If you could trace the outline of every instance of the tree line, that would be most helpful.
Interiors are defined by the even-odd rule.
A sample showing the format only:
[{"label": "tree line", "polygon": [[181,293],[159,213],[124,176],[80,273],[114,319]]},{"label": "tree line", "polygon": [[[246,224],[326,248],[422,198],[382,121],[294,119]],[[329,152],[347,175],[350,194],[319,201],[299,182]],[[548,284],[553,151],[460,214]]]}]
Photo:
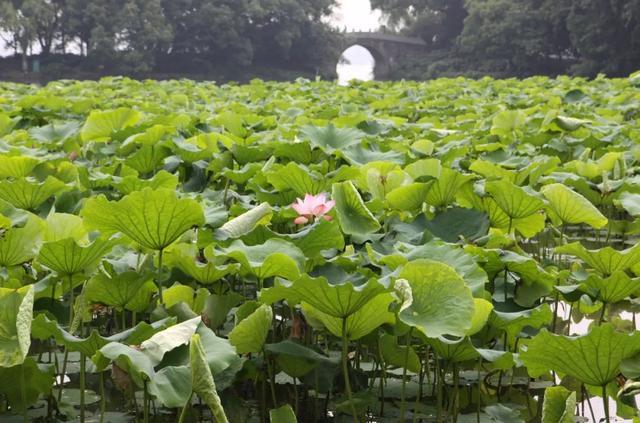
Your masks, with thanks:
[{"label": "tree line", "polygon": [[640,0],[372,0],[372,6],[382,11],[386,17],[388,26],[422,38],[430,44],[431,53],[405,61],[400,76],[418,78],[459,74],[473,75],[522,76],[537,74],[553,74],[566,73],[589,76],[605,73],[611,76],[624,76],[640,68]]},{"label": "tree line", "polygon": [[34,49],[45,59],[52,56],[60,57],[66,54],[84,58],[83,67],[124,72],[145,72],[158,67],[175,71],[204,70],[213,65],[244,66],[260,64],[288,65],[301,62],[309,68],[320,65],[328,54],[333,54],[337,41],[337,34],[324,20],[334,4],[334,0],[0,0],[0,29],[6,45],[24,58],[23,66],[27,66],[26,58]]},{"label": "tree line", "polygon": [[[262,66],[299,71],[328,71],[334,66],[341,44],[339,31],[332,28],[329,17],[337,0],[0,0],[0,34],[6,45],[22,58],[23,69],[28,67],[27,56],[35,50],[43,61],[65,66],[67,76],[80,69],[132,74],[156,71],[178,74],[207,73],[216,68],[231,69],[232,78],[236,68],[253,69]],[[422,38],[430,45],[426,52],[402,60],[396,70],[396,77],[419,79],[456,75],[479,76],[518,76],[565,73],[589,76],[605,73],[611,76],[627,75],[640,67],[640,0],[371,0],[372,8],[382,11],[386,29]]]}]

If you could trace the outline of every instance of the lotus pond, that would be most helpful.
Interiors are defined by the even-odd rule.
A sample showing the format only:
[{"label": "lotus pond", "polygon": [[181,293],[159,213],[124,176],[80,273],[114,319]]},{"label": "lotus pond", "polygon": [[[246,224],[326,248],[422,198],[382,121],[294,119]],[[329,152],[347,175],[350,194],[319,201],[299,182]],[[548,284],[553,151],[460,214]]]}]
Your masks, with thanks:
[{"label": "lotus pond", "polygon": [[257,81],[244,85],[109,78],[96,82],[58,81],[43,87],[0,83],[0,421],[297,422],[574,422],[639,418],[635,398],[640,391],[640,333],[635,329],[640,300],[640,73],[627,78],[494,80],[445,79],[428,82],[369,82],[341,87],[329,82],[272,83]]}]

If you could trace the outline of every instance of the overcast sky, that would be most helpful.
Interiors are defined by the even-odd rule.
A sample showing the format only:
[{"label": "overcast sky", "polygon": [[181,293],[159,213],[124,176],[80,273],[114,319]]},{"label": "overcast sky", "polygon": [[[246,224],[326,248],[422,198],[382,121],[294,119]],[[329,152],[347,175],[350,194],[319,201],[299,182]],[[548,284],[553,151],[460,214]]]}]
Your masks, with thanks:
[{"label": "overcast sky", "polygon": [[370,7],[370,0],[338,0],[338,5],[335,9],[334,13],[333,20],[338,27],[342,28],[346,26],[347,30],[366,31],[378,28],[380,15],[378,11],[372,11]]}]

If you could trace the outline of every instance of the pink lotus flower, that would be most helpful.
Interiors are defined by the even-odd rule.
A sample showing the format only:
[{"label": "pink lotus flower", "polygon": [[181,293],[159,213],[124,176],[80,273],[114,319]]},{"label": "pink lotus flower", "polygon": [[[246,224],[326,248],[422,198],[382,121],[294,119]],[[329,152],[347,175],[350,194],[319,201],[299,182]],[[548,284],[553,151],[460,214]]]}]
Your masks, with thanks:
[{"label": "pink lotus flower", "polygon": [[326,214],[336,205],[334,200],[327,201],[326,195],[324,192],[317,195],[306,194],[303,200],[299,198],[292,205],[293,209],[300,215],[294,220],[294,223],[299,225],[307,223],[315,218],[322,218],[327,221],[331,221],[332,217]]}]

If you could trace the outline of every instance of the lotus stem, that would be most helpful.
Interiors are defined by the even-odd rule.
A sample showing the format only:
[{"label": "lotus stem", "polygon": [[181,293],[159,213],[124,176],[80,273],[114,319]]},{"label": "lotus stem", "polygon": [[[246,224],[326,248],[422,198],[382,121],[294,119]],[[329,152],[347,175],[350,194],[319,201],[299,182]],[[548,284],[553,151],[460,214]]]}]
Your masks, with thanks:
[{"label": "lotus stem", "polygon": [[85,355],[81,353],[80,358],[80,421],[83,422],[85,421],[85,391],[86,379],[85,381],[86,364]]},{"label": "lotus stem", "polygon": [[606,312],[607,303],[604,303],[603,301],[603,305],[602,309],[598,322],[598,326],[602,325],[602,324],[604,321],[605,316]]},{"label": "lotus stem", "polygon": [[605,423],[609,423],[610,421],[610,417],[609,404],[607,392],[606,385],[602,385],[602,395],[603,405],[605,416]]},{"label": "lotus stem", "polygon": [[294,412],[297,417],[298,414],[299,402],[299,398],[297,386],[297,379],[295,376],[293,379],[294,399]]},{"label": "lotus stem", "polygon": [[453,365],[453,378],[454,388],[453,411],[453,422],[456,423],[459,411],[459,371],[458,367],[455,362]]},{"label": "lotus stem", "polygon": [[[147,388],[147,382],[145,379],[144,383],[143,402],[143,409],[144,423],[149,423],[149,396]],[[134,393],[134,397],[135,399],[135,395]]]},{"label": "lotus stem", "polygon": [[70,300],[69,321],[69,327],[71,328],[72,322],[73,324],[74,310],[74,302],[75,304],[74,292],[72,276],[70,273],[68,276],[70,288]]},{"label": "lotus stem", "polygon": [[104,380],[104,373],[102,370],[99,374],[100,382],[100,394],[101,398],[100,405],[100,423],[103,423],[106,405],[105,393]]},{"label": "lotus stem", "polygon": [[182,409],[181,413],[179,417],[178,423],[183,423],[186,421],[186,417],[188,413],[188,411],[191,407],[191,403],[193,395],[193,391],[192,391],[187,401]]},{"label": "lotus stem", "polygon": [[22,364],[21,367],[21,375],[20,373],[21,381],[21,386],[20,388],[21,392],[21,396],[23,408],[23,418],[25,423],[29,423],[29,417],[27,412],[28,408],[27,406],[26,389],[26,382],[24,368],[24,364]]},{"label": "lotus stem", "polygon": [[354,422],[358,423],[359,421],[353,400],[348,368],[348,344],[349,342],[346,329],[347,319],[343,317],[342,322],[342,367],[345,386],[346,391]]},{"label": "lotus stem", "polygon": [[434,355],[436,372],[435,378],[437,382],[436,381],[437,403],[437,411],[436,422],[442,422],[443,400],[443,377],[440,371],[440,367],[437,355]]},{"label": "lotus stem", "polygon": [[400,422],[405,420],[406,406],[406,382],[407,370],[409,351],[410,346],[413,327],[411,327],[406,337],[405,343],[405,347],[403,367],[401,394]]},{"label": "lotus stem", "polygon": [[158,264],[158,276],[157,285],[159,290],[159,294],[160,304],[164,305],[163,294],[162,282],[161,279],[162,275],[163,255],[163,249],[159,249]]},{"label": "lotus stem", "polygon": [[277,408],[277,401],[275,383],[275,376],[272,367],[270,359],[266,353],[266,352],[263,348],[263,356],[267,364],[267,374],[269,379],[271,395],[273,406],[273,408]]},{"label": "lotus stem", "polygon": [[481,372],[482,362],[482,358],[481,356],[478,360],[477,379],[477,402],[476,407],[477,423],[480,423],[481,407]]},{"label": "lotus stem", "polygon": [[380,372],[379,376],[380,382],[380,386],[379,388],[381,401],[380,402],[380,411],[379,413],[381,417],[384,416],[384,394],[385,376],[386,370],[384,361],[381,353],[382,347],[381,348],[380,337],[378,340],[378,360],[380,364]]},{"label": "lotus stem", "polygon": [[65,347],[65,351],[63,361],[62,371],[60,374],[60,388],[58,392],[57,399],[58,403],[59,401],[60,403],[63,390],[64,381],[64,377],[65,377],[68,359],[68,350],[66,346]]}]

